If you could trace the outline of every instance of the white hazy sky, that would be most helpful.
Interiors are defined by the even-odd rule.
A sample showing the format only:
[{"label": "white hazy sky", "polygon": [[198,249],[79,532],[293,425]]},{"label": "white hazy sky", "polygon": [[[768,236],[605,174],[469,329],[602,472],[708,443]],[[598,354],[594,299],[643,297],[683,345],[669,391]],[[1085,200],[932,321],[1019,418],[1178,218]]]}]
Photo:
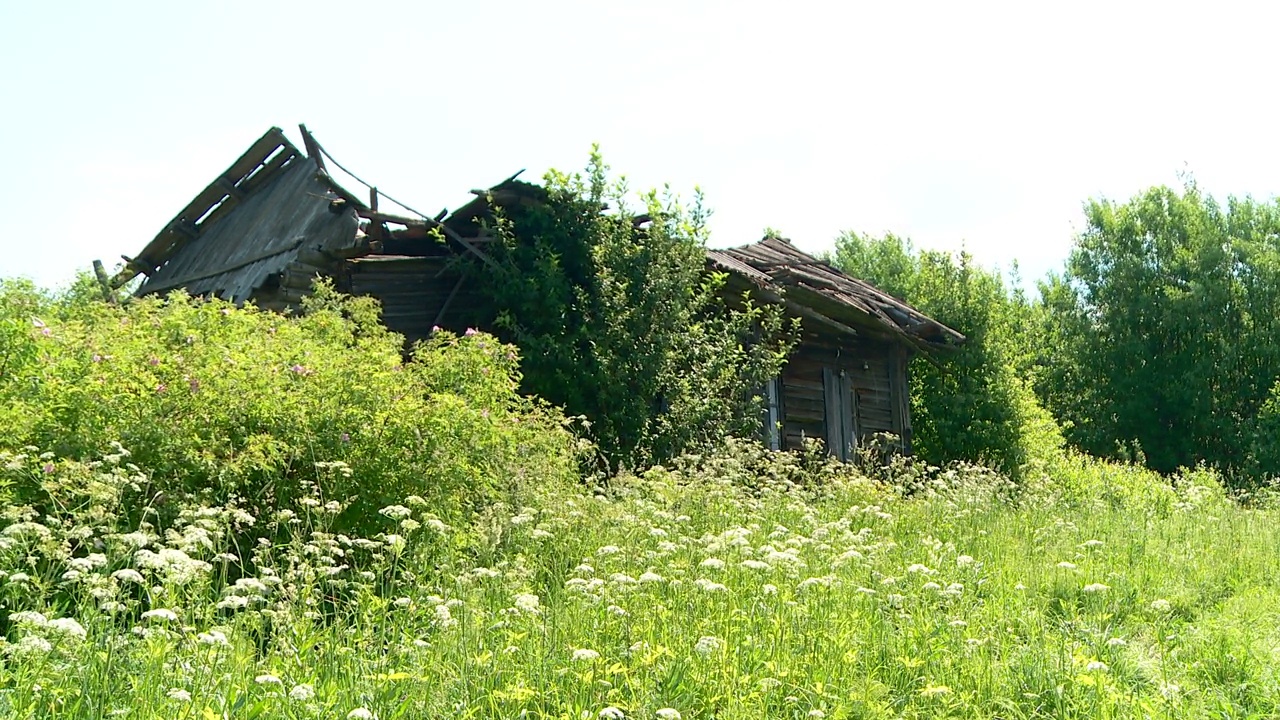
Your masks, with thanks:
[{"label": "white hazy sky", "polygon": [[523,167],[533,180],[548,168],[581,169],[593,142],[600,142],[607,161],[638,188],[669,183],[684,194],[701,185],[714,209],[712,245],[743,244],[776,226],[807,251],[827,250],[841,230],[907,235],[921,247],[970,250],[982,263],[1007,269],[1016,258],[1028,281],[1062,265],[1089,197],[1125,199],[1154,184],[1177,184],[1187,170],[1211,193],[1269,198],[1280,192],[1280,145],[1276,122],[1277,12],[1271,4],[1173,3],[654,2],[249,2],[0,2],[0,276],[24,275],[52,287],[99,258],[111,265],[141,249],[181,208],[271,125],[284,127],[297,144],[300,121],[347,167],[426,213],[461,205],[472,188],[489,186]]}]

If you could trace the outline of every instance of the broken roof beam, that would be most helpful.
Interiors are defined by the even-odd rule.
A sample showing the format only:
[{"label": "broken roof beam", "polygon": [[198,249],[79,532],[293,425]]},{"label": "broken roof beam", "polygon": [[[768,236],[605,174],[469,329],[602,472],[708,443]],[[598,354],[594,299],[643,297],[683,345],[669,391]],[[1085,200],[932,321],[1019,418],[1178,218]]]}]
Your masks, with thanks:
[{"label": "broken roof beam", "polygon": [[327,172],[322,154],[322,150],[318,143],[305,125],[300,123],[299,128],[303,141],[306,152],[308,157],[315,160],[320,170]]}]

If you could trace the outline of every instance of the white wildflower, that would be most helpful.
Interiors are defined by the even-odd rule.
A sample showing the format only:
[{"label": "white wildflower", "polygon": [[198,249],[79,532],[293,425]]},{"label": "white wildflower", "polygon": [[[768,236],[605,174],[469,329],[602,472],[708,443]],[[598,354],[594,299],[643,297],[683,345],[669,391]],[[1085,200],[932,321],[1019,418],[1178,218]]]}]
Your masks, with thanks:
[{"label": "white wildflower", "polygon": [[46,627],[49,629],[66,636],[78,639],[83,639],[88,635],[85,629],[77,620],[70,618],[59,618],[48,621]]},{"label": "white wildflower", "polygon": [[754,559],[748,559],[741,562],[740,565],[745,568],[758,571],[767,571],[773,568],[766,562]]},{"label": "white wildflower", "polygon": [[32,611],[20,611],[10,615],[9,620],[15,624],[36,627],[45,627],[49,622],[46,616],[38,612]]},{"label": "white wildflower", "polygon": [[694,649],[696,653],[704,657],[708,656],[718,651],[724,646],[724,642],[718,638],[713,636],[703,636],[696,643]]},{"label": "white wildflower", "polygon": [[961,554],[956,559],[957,566],[961,567],[965,567],[974,564],[975,560],[972,556]]},{"label": "white wildflower", "polygon": [[401,505],[390,505],[380,509],[378,513],[392,520],[401,520],[410,517],[411,511],[409,508]]},{"label": "white wildflower", "polygon": [[934,573],[931,569],[924,565],[919,563],[915,563],[907,567],[907,572],[911,574],[924,574],[928,575]]},{"label": "white wildflower", "polygon": [[445,604],[435,605],[433,623],[440,628],[450,628],[458,623],[452,616],[449,606]]},{"label": "white wildflower", "polygon": [[1105,672],[1109,670],[1109,667],[1102,661],[1095,660],[1088,663],[1085,668],[1087,672]]},{"label": "white wildflower", "polygon": [[21,656],[25,656],[46,655],[51,652],[53,648],[51,643],[47,640],[37,635],[25,635],[15,644],[8,646],[9,652]]},{"label": "white wildflower", "polygon": [[1087,593],[1101,593],[1110,589],[1110,586],[1100,583],[1093,583],[1084,586],[1083,591]]},{"label": "white wildflower", "polygon": [[191,694],[186,690],[178,688],[171,688],[166,692],[166,696],[171,699],[181,702],[190,702],[192,698]]},{"label": "white wildflower", "polygon": [[942,588],[938,583],[930,581],[922,585],[922,590],[935,591],[940,591]]},{"label": "white wildflower", "polygon": [[293,687],[288,694],[289,698],[296,701],[307,701],[313,699],[316,695],[314,688],[311,684],[300,684]]},{"label": "white wildflower", "polygon": [[347,715],[347,720],[376,720],[376,716],[369,710],[363,707],[359,707],[350,711]]},{"label": "white wildflower", "polygon": [[585,648],[581,648],[573,651],[571,659],[576,662],[588,662],[598,660],[601,654],[594,650]]},{"label": "white wildflower", "polygon": [[111,576],[121,582],[128,582],[141,584],[145,582],[143,576],[135,570],[130,568],[125,568],[113,572]]},{"label": "white wildflower", "polygon": [[722,569],[725,567],[724,561],[718,558],[710,557],[705,559],[700,563],[700,567],[717,570]]},{"label": "white wildflower", "polygon": [[601,556],[617,554],[622,550],[617,546],[611,545],[607,545],[599,548],[596,552],[596,554]]},{"label": "white wildflower", "polygon": [[705,592],[723,592],[727,591],[727,587],[720,583],[715,582],[705,578],[700,578],[694,581],[694,584]]},{"label": "white wildflower", "polygon": [[278,676],[271,674],[262,674],[255,677],[255,683],[262,685],[266,685],[270,684],[279,685],[283,683]]},{"label": "white wildflower", "polygon": [[681,714],[677,709],[667,707],[669,708],[662,708],[656,711],[656,715],[659,720],[682,720]]},{"label": "white wildflower", "polygon": [[513,602],[515,608],[524,613],[536,615],[541,613],[540,598],[536,594],[528,593],[522,593],[515,596]]},{"label": "white wildflower", "polygon": [[610,706],[602,709],[597,713],[597,717],[603,720],[624,720],[626,716],[622,710],[614,706]]},{"label": "white wildflower", "polygon": [[217,609],[238,610],[247,608],[250,603],[250,598],[245,596],[235,595],[228,595],[214,605]]},{"label": "white wildflower", "polygon": [[1153,611],[1163,613],[1167,613],[1171,611],[1172,607],[1170,602],[1165,599],[1158,599],[1153,601],[1150,606]]},{"label": "white wildflower", "polygon": [[1115,637],[1111,637],[1106,642],[1107,647],[1123,647],[1127,645],[1127,642],[1123,638]]},{"label": "white wildflower", "polygon": [[225,633],[219,630],[210,630],[209,632],[199,633],[196,638],[197,642],[200,644],[212,646],[230,646],[229,640]]},{"label": "white wildflower", "polygon": [[646,571],[639,576],[638,581],[641,583],[660,583],[664,581],[664,578],[660,575],[651,571]]},{"label": "white wildflower", "polygon": [[777,593],[778,589],[776,585],[770,584],[766,584],[761,587],[761,592],[766,595],[773,595]]},{"label": "white wildflower", "polygon": [[165,608],[159,608],[142,612],[141,619],[154,619],[167,622],[176,622],[178,618],[177,614],[172,610]]},{"label": "white wildflower", "polygon": [[1070,570],[1075,570],[1077,567],[1077,565],[1071,562],[1067,561],[1062,561],[1057,563],[1057,567],[1061,569]]}]

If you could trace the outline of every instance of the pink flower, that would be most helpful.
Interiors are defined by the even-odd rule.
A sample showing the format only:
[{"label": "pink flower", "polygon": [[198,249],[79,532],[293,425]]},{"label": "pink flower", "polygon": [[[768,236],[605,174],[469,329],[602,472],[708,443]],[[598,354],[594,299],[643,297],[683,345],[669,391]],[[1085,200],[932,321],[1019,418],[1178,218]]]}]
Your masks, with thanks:
[{"label": "pink flower", "polygon": [[44,474],[50,474],[54,472],[55,468],[54,463],[47,463],[42,467]]},{"label": "pink flower", "polygon": [[149,361],[149,365],[154,366],[152,367],[157,366],[161,363],[159,359],[155,357],[151,357]]},{"label": "pink flower", "polygon": [[162,394],[167,391],[167,386],[165,383],[161,383],[156,386],[155,392],[158,394]]},{"label": "pink flower", "polygon": [[431,333],[433,334],[441,332],[442,328],[441,327],[437,325],[433,325],[431,329]]},{"label": "pink flower", "polygon": [[100,354],[93,354],[91,359],[93,363],[100,363],[103,359]]},{"label": "pink flower", "polygon": [[473,328],[467,328],[464,335],[469,337],[477,334],[477,331]]},{"label": "pink flower", "polygon": [[299,364],[294,364],[290,369],[293,373],[304,376],[309,375],[313,372],[309,369]]},{"label": "pink flower", "polygon": [[38,328],[45,328],[46,326],[40,319],[32,317],[32,321],[33,327]]}]

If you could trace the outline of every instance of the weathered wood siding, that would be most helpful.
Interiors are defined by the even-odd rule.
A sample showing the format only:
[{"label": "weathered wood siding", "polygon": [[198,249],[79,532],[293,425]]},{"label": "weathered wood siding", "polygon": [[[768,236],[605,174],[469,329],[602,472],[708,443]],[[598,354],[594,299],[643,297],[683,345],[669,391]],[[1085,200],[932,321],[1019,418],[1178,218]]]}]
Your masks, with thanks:
[{"label": "weathered wood siding", "polygon": [[830,337],[806,334],[781,373],[781,403],[783,448],[798,449],[805,438],[822,439],[837,456],[848,457],[860,439],[878,432],[890,432],[909,439],[909,410],[905,377],[906,351],[893,343],[851,338],[846,344],[837,345]]},{"label": "weathered wood siding", "polygon": [[404,335],[410,344],[429,335],[435,325],[460,333],[467,328],[486,325],[488,305],[476,291],[473,281],[464,278],[459,270],[450,266],[450,257],[427,257],[375,255],[347,261],[339,286],[350,294],[371,296],[381,301],[383,321],[390,330]]}]

